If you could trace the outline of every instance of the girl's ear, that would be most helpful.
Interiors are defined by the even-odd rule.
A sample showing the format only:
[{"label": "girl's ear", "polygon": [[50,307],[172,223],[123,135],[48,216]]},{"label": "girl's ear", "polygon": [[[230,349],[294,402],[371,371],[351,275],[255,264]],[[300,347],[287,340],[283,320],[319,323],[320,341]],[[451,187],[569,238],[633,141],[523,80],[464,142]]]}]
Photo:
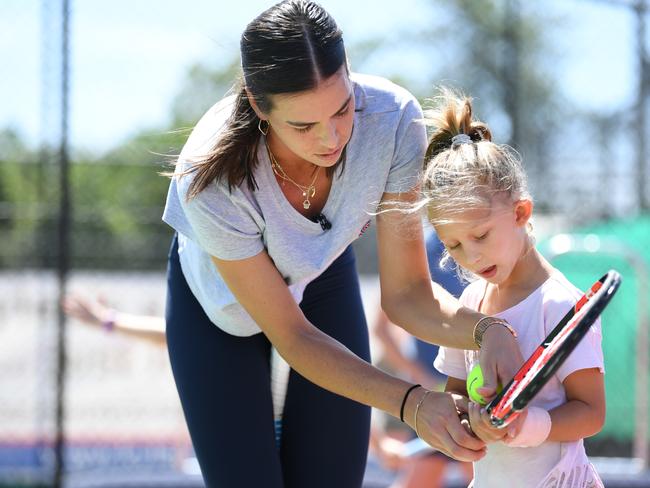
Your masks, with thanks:
[{"label": "girl's ear", "polygon": [[526,227],[532,215],[533,207],[533,202],[527,199],[523,199],[515,202],[515,222],[517,226],[522,227]]}]

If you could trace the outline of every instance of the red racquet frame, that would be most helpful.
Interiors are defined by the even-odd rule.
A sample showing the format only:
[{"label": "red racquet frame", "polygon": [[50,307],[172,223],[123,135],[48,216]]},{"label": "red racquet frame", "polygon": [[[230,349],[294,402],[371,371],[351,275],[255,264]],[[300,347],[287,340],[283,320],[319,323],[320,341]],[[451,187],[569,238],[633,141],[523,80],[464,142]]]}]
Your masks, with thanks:
[{"label": "red racquet frame", "polygon": [[619,272],[610,270],[585,293],[537,348],[502,391],[487,405],[486,409],[494,426],[505,427],[516,418],[519,412],[523,410],[550,378],[564,362],[608,304],[620,285],[621,279]]}]

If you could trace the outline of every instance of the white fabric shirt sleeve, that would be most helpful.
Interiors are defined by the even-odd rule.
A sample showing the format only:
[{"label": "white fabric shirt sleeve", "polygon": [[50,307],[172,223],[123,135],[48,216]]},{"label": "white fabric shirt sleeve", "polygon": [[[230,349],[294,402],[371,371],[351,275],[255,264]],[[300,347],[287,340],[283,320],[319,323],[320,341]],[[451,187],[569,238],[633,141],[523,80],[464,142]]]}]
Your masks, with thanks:
[{"label": "white fabric shirt sleeve", "polygon": [[194,236],[201,248],[211,255],[224,260],[235,260],[251,257],[261,252],[264,248],[260,223],[256,221],[254,210],[239,188],[233,188],[231,194],[225,184],[213,183],[205,190],[188,202],[182,197],[182,204],[184,212],[194,231]]},{"label": "white fabric shirt sleeve", "polygon": [[385,187],[385,193],[397,193],[410,190],[417,184],[419,172],[422,168],[427,144],[426,129],[424,123],[422,110],[417,100],[411,97],[402,112],[400,122],[396,132],[395,152],[393,160]]},{"label": "white fabric shirt sleeve", "polygon": [[465,365],[465,354],[464,350],[444,347],[441,346],[434,361],[434,366],[437,370],[446,375],[453,378],[464,380],[467,378],[467,373]]},{"label": "white fabric shirt sleeve", "polygon": [[[260,219],[255,217],[256,210],[241,188],[234,186],[230,192],[226,183],[214,181],[195,197],[188,201],[187,194],[194,176],[190,173],[181,177],[175,176],[179,202],[184,214],[192,229],[192,237],[204,251],[215,257],[226,260],[244,259],[258,254],[264,247],[261,237],[263,224]],[[194,161],[203,159],[212,149],[232,110],[232,97],[221,101],[205,114],[194,129],[183,149],[179,158],[179,167],[185,171]]]}]

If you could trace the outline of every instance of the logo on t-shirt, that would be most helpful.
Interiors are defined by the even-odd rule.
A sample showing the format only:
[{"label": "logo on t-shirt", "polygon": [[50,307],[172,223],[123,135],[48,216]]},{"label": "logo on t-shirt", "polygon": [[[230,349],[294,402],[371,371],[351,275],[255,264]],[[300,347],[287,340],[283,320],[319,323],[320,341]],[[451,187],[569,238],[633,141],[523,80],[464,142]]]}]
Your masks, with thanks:
[{"label": "logo on t-shirt", "polygon": [[369,219],[363,226],[360,231],[358,235],[358,237],[361,237],[370,226],[371,225],[371,221]]}]

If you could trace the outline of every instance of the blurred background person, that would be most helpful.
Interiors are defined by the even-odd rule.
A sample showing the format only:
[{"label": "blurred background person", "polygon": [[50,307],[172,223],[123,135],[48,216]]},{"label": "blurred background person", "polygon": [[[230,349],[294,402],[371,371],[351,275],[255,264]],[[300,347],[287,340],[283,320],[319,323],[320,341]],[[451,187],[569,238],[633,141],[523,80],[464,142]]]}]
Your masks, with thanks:
[{"label": "blurred background person", "polygon": [[108,305],[105,300],[99,297],[92,299],[78,293],[71,293],[63,298],[62,304],[63,310],[68,316],[92,327],[108,332],[148,341],[157,345],[164,346],[166,342],[165,331],[165,322],[163,317],[131,314],[118,310]]}]

